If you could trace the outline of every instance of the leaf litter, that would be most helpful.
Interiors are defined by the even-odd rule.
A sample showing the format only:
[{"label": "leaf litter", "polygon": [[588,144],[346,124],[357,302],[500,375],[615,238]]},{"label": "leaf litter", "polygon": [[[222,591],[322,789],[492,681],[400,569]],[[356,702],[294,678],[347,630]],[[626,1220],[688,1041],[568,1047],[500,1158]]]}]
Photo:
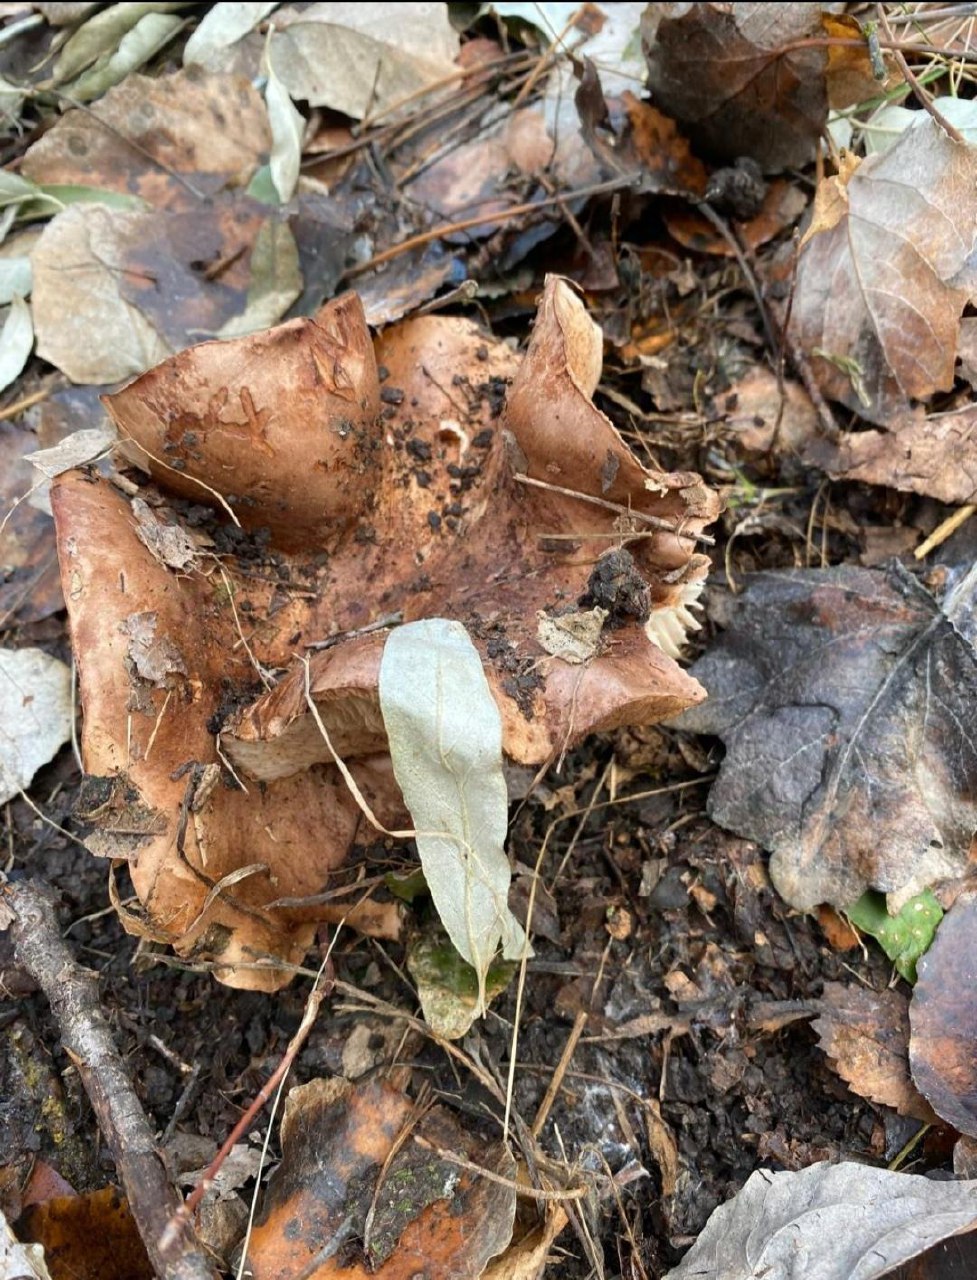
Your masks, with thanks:
[{"label": "leaf litter", "polygon": [[[483,1255],[438,1253],[446,1275],[537,1276],[559,1229],[599,1275],[611,1216],[621,1270],[663,1276],[721,1199],[764,1159],[791,1222],[825,1174],[824,1212],[846,1223],[809,1260],[826,1275],[882,1274],[865,1243],[916,1178],[845,1164],[896,1159],[919,1121],[968,1128],[965,965],[970,845],[970,602],[963,569],[865,568],[947,535],[936,502],[971,501],[969,87],[910,113],[900,61],[924,44],[966,54],[967,36],[939,18],[880,13],[884,41],[852,17],[807,6],[498,6],[465,32],[445,6],[419,6],[409,38],[391,30],[384,6],[305,6],[140,6],[38,6],[28,58],[11,39],[9,109],[45,124],[14,147],[20,174],[4,174],[5,220],[47,219],[38,244],[11,238],[10,299],[31,295],[38,352],[22,380],[39,458],[56,479],[54,500],[79,672],[87,778],[74,813],[54,812],[132,878],[138,897],[118,906],[128,929],[239,986],[280,989],[328,921],[399,940],[426,1017],[486,1095],[462,1098],[483,1134],[535,1096],[527,1070],[544,1061],[553,1079],[523,1147],[538,1197],[540,1154],[552,1135],[604,1160],[585,1215],[524,1204]],[[445,1130],[438,1159],[422,1144],[373,1160],[339,1221],[303,1235],[297,1269],[371,1267],[435,1225],[466,1151],[477,1166],[489,1148]],[[432,626],[463,642],[488,728],[455,727],[478,762],[415,785],[382,703],[396,648]],[[864,953],[844,953],[866,987],[840,988],[833,953],[856,935],[781,916],[756,843],[723,838],[688,803],[711,756],[689,727],[727,740],[710,812],[772,852],[772,881],[795,906],[836,905],[862,929]],[[420,807],[460,788],[488,813],[494,878],[473,934],[470,826],[443,843],[468,852],[432,871]],[[43,535],[12,519],[0,530],[17,654],[53,635],[42,590]],[[85,462],[96,417],[72,421],[65,391],[35,379],[41,361],[94,389],[137,375],[108,402],[123,443],[94,475]],[[404,854],[363,822],[365,808],[387,833],[414,827],[426,871],[410,906],[387,900],[375,862]],[[857,157],[828,157],[796,251],[787,234],[808,199],[792,168],[810,161],[830,111]],[[691,677],[674,662],[694,630],[714,533],[738,598],[709,593],[711,622]],[[832,1069],[863,1099],[816,1103],[818,1117],[861,1114],[858,1143],[805,1129],[800,1111]],[[424,688],[445,660],[425,645],[400,705],[417,741],[440,733]],[[551,278],[525,354],[493,333],[520,333],[545,258],[581,283],[585,301]],[[569,845],[558,836],[551,889],[526,870],[552,817],[580,824]],[[434,1196],[387,1224],[380,1201],[440,1162]],[[523,991],[496,995],[501,1019],[477,1017],[504,983],[524,928],[538,939]],[[511,1016],[523,1039],[511,1098],[497,1094],[499,1034]],[[479,289],[489,325],[413,312],[441,288],[455,312]],[[266,1274],[290,1275],[294,1231],[264,1235]],[[871,938],[915,987],[910,1053],[905,1004]],[[736,1199],[706,1229],[682,1270],[735,1222]],[[583,767],[568,786],[529,785],[540,765]],[[394,326],[372,339],[342,280],[361,285],[370,319]],[[594,773],[593,732],[614,733],[611,764]],[[818,470],[890,489],[818,488]],[[472,1201],[460,1216],[467,1234],[494,1214]],[[961,1183],[926,1185],[946,1212]],[[786,1127],[769,1108],[776,1090],[793,1099]],[[691,705],[682,735],[653,725]],[[797,1059],[792,1088],[774,1065],[786,1048]],[[574,1024],[556,1070],[555,1020]],[[323,80],[322,42],[347,54]],[[620,794],[658,769],[647,800]],[[801,999],[815,974],[830,980],[822,1000]],[[816,1012],[825,1060],[801,1028]],[[510,894],[507,838],[524,872]],[[71,99],[50,115],[51,75]],[[521,802],[509,834],[505,777]],[[505,1165],[506,1203],[525,1172]],[[906,1266],[920,1237],[884,1264]],[[564,1158],[557,1181],[582,1191]],[[937,1142],[913,1158],[938,1166]]]}]

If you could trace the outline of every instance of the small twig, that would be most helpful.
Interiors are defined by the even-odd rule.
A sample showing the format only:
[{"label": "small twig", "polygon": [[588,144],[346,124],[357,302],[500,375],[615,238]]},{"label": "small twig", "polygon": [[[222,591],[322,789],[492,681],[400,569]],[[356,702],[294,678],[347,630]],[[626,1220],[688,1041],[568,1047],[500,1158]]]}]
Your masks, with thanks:
[{"label": "small twig", "polygon": [[738,239],[726,222],[706,201],[697,199],[692,202],[699,213],[705,217],[728,245],[742,271],[760,314],[771,357],[776,358],[778,346],[765,301],[754,272]]},{"label": "small twig", "polygon": [[174,1212],[164,1227],[159,1246],[165,1250],[171,1240],[178,1239],[181,1233],[190,1223],[194,1212],[206,1193],[214,1184],[217,1174],[232,1148],[249,1129],[255,1118],[272,1096],[280,1082],[284,1079],[313,1026],[321,1003],[331,992],[334,985],[329,977],[322,985],[314,985],[309,995],[301,1022],[278,1066],[260,1090],[251,1104],[242,1115],[217,1153],[193,1192]]},{"label": "small twig", "polygon": [[634,173],[625,175],[586,187],[564,192],[559,195],[512,206],[508,209],[440,225],[402,241],[379,253],[369,260],[346,271],[342,279],[348,280],[359,276],[390,260],[449,235],[490,223],[500,223],[569,201],[588,198],[634,186],[640,181],[640,174]]},{"label": "small twig", "polygon": [[[923,109],[929,114],[946,134],[957,143],[965,144],[966,140],[959,130],[946,119],[936,107],[932,98],[922,86],[909,65],[901,49],[890,44],[889,51]],[[877,9],[880,23],[890,41],[894,39],[884,4],[878,4]]]},{"label": "small twig", "polygon": [[324,639],[305,642],[305,648],[312,650],[324,650],[351,639],[403,623],[403,611],[397,611],[380,618],[362,627],[338,632]]},{"label": "small twig", "polygon": [[477,1176],[514,1191],[518,1195],[540,1201],[566,1201],[584,1199],[589,1193],[588,1187],[583,1187],[549,1190],[536,1188],[515,1181],[459,1156],[455,1153],[439,1146],[418,1135],[414,1135],[414,1143],[421,1148],[432,1151],[440,1159]]},{"label": "small twig", "polygon": [[937,527],[914,551],[914,559],[921,560],[945,541],[977,512],[977,504],[970,503],[960,507]]},{"label": "small twig", "polygon": [[63,1045],[79,1073],[113,1157],[131,1211],[157,1277],[161,1280],[213,1280],[214,1272],[201,1251],[189,1221],[181,1221],[165,1245],[161,1238],[171,1216],[179,1210],[179,1198],[170,1184],[151,1129],[99,1003],[96,975],[78,965],[62,937],[51,899],[37,883],[24,881],[4,886],[0,903],[14,914],[10,929],[16,962],[43,989],[59,1027]]},{"label": "small twig", "polygon": [[709,535],[685,532],[673,521],[650,515],[629,507],[579,491],[560,486],[530,477],[524,474],[516,473],[512,478],[519,483],[577,499],[586,503],[606,509],[661,530],[666,531],[681,539],[700,542],[707,545],[714,545],[714,539]]},{"label": "small twig", "polygon": [[17,416],[31,407],[47,399],[52,393],[52,388],[48,387],[23,397],[0,409],[0,422]]},{"label": "small twig", "polygon": [[573,1025],[556,1068],[550,1080],[544,1096],[531,1127],[531,1132],[534,1137],[538,1137],[544,1126],[561,1087],[564,1078],[588,1019],[588,1010],[580,1009],[577,1014]]}]

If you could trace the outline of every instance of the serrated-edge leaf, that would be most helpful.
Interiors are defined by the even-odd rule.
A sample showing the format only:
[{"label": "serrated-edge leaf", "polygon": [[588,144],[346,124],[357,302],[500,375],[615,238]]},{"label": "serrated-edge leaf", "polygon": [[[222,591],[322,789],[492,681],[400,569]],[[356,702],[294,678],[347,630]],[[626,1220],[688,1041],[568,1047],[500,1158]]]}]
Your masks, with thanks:
[{"label": "serrated-edge leaf", "polygon": [[265,92],[265,100],[272,136],[272,147],[269,161],[271,177],[281,203],[286,204],[294,193],[299,175],[305,121],[295,106],[286,88],[275,72],[271,54],[271,38],[269,37],[267,64],[268,77]]},{"label": "serrated-edge leaf", "polygon": [[502,719],[486,680],[481,659],[462,624],[437,617],[407,624],[392,631],[386,642],[380,664],[379,695],[396,779],[414,823],[419,855],[437,912],[456,950],[479,974],[479,1012],[484,1011],[486,974],[500,946],[507,960],[521,956],[526,936],[507,906],[511,871],[504,847],[508,821],[508,798],[502,769]]},{"label": "serrated-edge leaf", "polygon": [[220,50],[231,47],[242,39],[279,6],[278,0],[271,3],[218,3],[205,15],[187,41],[183,55],[184,66],[195,64],[205,64],[212,55]]},{"label": "serrated-edge leaf", "polygon": [[34,340],[34,333],[30,308],[23,298],[15,297],[11,302],[9,312],[0,335],[0,391],[5,390],[22,372],[32,351]]}]

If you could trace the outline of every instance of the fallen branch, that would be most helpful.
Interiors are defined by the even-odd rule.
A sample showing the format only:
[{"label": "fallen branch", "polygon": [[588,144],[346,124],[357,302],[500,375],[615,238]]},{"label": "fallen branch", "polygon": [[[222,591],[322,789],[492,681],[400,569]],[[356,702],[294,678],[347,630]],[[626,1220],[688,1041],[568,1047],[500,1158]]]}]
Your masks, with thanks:
[{"label": "fallen branch", "polygon": [[161,1236],[182,1203],[170,1184],[153,1135],[99,1003],[96,975],[78,964],[62,937],[50,896],[37,882],[23,881],[5,885],[0,896],[0,910],[6,908],[16,965],[32,977],[45,994],[60,1029],[62,1044],[75,1066],[93,1106],[99,1127],[110,1147],[131,1212],[158,1280],[213,1280],[215,1273],[203,1254],[189,1224],[176,1235],[169,1250],[161,1248]]}]

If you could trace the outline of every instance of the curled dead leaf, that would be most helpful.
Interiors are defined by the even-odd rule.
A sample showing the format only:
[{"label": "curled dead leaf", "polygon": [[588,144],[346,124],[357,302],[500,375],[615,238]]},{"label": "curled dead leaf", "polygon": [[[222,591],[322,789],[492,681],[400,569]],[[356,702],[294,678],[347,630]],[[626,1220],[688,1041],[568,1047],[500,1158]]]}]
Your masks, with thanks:
[{"label": "curled dead leaf", "polygon": [[[547,282],[532,342],[523,359],[464,319],[431,316],[402,323],[371,343],[358,300],[347,294],[317,314],[235,342],[203,344],[162,362],[106,402],[121,435],[146,456],[156,519],[170,530],[185,526],[199,554],[178,570],[146,544],[144,520],[110,484],[75,471],[59,478],[52,497],[85,715],[83,749],[88,773],[121,778],[149,819],[128,840],[129,867],[151,931],[167,938],[184,954],[216,959],[221,979],[243,986],[280,987],[311,941],[316,922],[332,917],[321,897],[362,822],[316,721],[318,716],[382,824],[404,827],[403,802],[392,777],[376,687],[386,623],[436,616],[462,621],[477,646],[502,717],[504,752],[516,762],[538,764],[592,732],[660,720],[702,699],[702,691],[665,652],[687,624],[709,562],[695,549],[719,502],[697,475],[646,471],[590,399],[601,369],[601,334],[564,281]],[[610,612],[603,651],[583,667],[552,658],[537,639],[538,614],[586,600],[601,564],[599,604]]]}]

